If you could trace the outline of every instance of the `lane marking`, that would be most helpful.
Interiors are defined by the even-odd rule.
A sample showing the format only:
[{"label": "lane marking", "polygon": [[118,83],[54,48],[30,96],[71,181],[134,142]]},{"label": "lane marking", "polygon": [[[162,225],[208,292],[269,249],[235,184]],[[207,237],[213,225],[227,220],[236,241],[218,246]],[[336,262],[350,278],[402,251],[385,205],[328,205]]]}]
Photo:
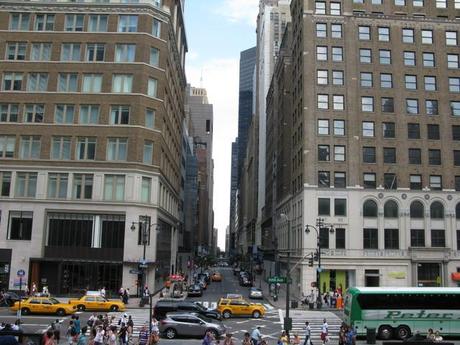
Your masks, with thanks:
[{"label": "lane marking", "polygon": [[[279,317],[281,326],[282,325],[284,324],[284,317],[282,309],[278,309]],[[283,327],[284,326],[280,327],[283,328]]]}]

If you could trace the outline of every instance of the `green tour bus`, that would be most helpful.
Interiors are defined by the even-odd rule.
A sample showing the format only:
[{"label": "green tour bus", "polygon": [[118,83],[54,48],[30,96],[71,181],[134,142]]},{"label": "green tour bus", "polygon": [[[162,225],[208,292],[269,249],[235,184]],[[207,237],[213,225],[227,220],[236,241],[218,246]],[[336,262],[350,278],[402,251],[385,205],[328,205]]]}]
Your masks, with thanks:
[{"label": "green tour bus", "polygon": [[365,335],[368,329],[375,329],[377,335],[380,339],[387,340],[392,338],[405,339],[415,332],[425,335],[430,328],[440,331],[442,336],[460,336],[460,288],[396,287],[398,288],[384,287],[353,287],[346,290],[344,305],[344,320],[347,325],[355,327],[357,335]]}]

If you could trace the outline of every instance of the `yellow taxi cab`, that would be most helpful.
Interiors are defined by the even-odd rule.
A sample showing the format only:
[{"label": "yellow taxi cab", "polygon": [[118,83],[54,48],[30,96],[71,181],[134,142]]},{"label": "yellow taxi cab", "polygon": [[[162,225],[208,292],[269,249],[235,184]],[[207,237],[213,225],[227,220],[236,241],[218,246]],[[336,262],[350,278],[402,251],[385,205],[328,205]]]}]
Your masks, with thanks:
[{"label": "yellow taxi cab", "polygon": [[95,295],[86,295],[78,299],[70,299],[68,303],[76,307],[80,311],[90,310],[105,311],[125,311],[125,305],[122,301],[118,300],[108,300],[101,296]]},{"label": "yellow taxi cab", "polygon": [[245,299],[241,298],[220,298],[218,302],[217,309],[222,315],[226,320],[232,316],[247,316],[255,318],[259,318],[264,316],[266,311],[265,307],[259,303],[248,303]]},{"label": "yellow taxi cab", "polygon": [[[56,314],[62,316],[68,314],[72,314],[76,312],[76,307],[73,305],[62,303],[56,299],[52,297],[31,297],[26,300],[21,302],[21,314],[26,315],[31,313],[48,314]],[[13,306],[9,307],[11,311],[18,311],[19,307],[19,302],[15,302]]]},{"label": "yellow taxi cab", "polygon": [[221,273],[216,271],[212,274],[211,279],[214,282],[220,282],[222,281],[222,277]]}]

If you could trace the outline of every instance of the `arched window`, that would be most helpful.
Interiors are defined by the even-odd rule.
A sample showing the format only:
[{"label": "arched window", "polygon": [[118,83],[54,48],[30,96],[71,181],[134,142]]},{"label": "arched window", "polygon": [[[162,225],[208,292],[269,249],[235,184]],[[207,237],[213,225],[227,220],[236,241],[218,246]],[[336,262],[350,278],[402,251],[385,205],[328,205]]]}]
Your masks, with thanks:
[{"label": "arched window", "polygon": [[456,206],[456,219],[460,219],[460,204],[459,202]]},{"label": "arched window", "polygon": [[411,203],[410,208],[410,217],[413,218],[423,218],[424,216],[424,208],[423,204],[419,201],[415,201]]},{"label": "arched window", "polygon": [[377,217],[377,211],[378,209],[377,204],[375,201],[371,200],[367,200],[364,202],[363,209],[363,216],[366,217]]},{"label": "arched window", "polygon": [[387,201],[384,206],[384,217],[391,218],[397,218],[398,216],[398,207],[397,203],[393,200],[389,200],[391,201]]},{"label": "arched window", "polygon": [[430,217],[433,219],[443,219],[444,217],[444,208],[442,204],[440,202],[436,201],[432,203],[430,207]]}]

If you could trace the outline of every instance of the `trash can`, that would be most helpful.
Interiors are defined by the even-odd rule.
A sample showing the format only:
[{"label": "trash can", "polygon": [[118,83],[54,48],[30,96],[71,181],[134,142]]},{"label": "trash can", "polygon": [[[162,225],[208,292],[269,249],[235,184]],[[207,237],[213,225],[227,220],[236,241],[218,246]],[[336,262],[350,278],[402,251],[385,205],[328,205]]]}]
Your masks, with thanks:
[{"label": "trash can", "polygon": [[298,308],[298,301],[291,301],[291,308],[295,309]]},{"label": "trash can", "polygon": [[366,336],[367,344],[376,344],[376,329],[374,328],[367,328],[366,331]]}]

